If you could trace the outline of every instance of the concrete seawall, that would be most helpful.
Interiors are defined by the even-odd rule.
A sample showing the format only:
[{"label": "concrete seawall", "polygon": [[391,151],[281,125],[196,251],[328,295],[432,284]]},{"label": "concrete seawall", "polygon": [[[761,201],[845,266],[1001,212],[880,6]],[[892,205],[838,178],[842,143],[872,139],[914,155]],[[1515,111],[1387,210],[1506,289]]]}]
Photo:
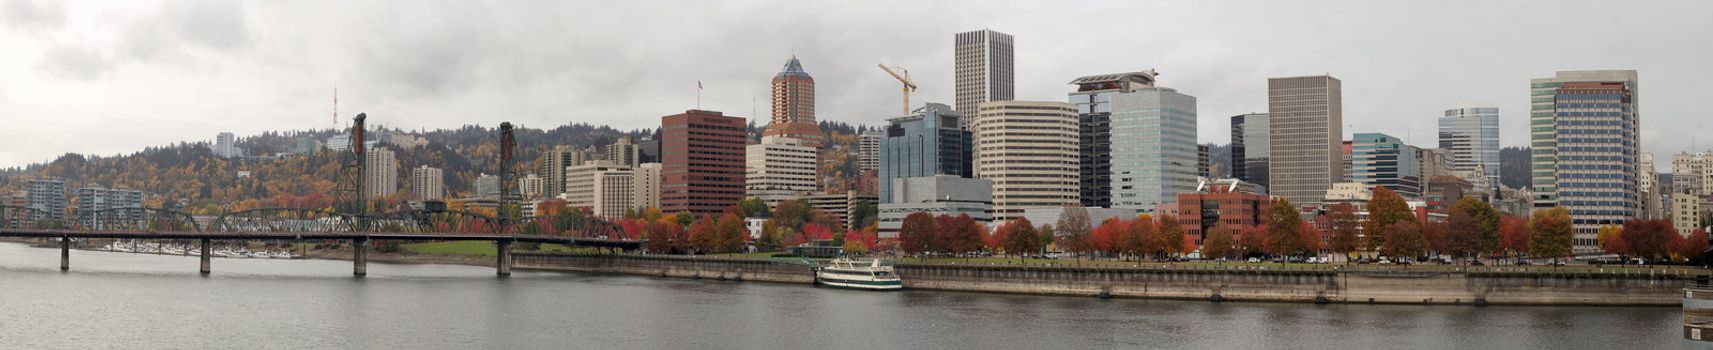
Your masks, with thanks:
[{"label": "concrete seawall", "polygon": [[1289,302],[1496,305],[1637,305],[1678,306],[1682,300],[1679,291],[1685,282],[1675,276],[1619,275],[1457,273],[1429,271],[1394,271],[1348,272],[1325,270],[1219,270],[1119,268],[990,266],[986,267],[902,264],[898,268],[907,288],[962,291],[1171,299]]},{"label": "concrete seawall", "polygon": [[518,253],[513,255],[515,268],[523,269],[610,273],[668,277],[812,284],[814,280],[813,271],[807,266],[780,264],[763,260],[676,256],[632,255],[598,255]]},{"label": "concrete seawall", "polygon": [[[1681,302],[1681,289],[1686,281],[1679,275],[1632,273],[1591,274],[1527,272],[1450,272],[1419,270],[1365,271],[1250,269],[1192,269],[1101,267],[970,266],[903,263],[896,267],[907,289],[1074,296],[1203,300],[1290,302],[1470,305],[1547,305],[1678,306]],[[813,273],[810,267],[762,260],[674,256],[530,254],[516,254],[516,266],[520,269],[613,273],[651,276],[813,284]]]}]

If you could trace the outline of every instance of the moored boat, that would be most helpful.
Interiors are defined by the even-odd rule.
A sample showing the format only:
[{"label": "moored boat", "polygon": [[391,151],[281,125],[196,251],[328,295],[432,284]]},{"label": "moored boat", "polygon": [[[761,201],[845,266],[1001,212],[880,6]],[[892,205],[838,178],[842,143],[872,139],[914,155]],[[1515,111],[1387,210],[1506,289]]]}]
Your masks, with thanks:
[{"label": "moored boat", "polygon": [[899,290],[903,287],[901,278],[897,274],[892,266],[883,266],[879,260],[874,260],[866,264],[860,264],[856,261],[845,258],[833,259],[828,265],[816,268],[816,282],[820,284],[835,287],[868,290]]}]

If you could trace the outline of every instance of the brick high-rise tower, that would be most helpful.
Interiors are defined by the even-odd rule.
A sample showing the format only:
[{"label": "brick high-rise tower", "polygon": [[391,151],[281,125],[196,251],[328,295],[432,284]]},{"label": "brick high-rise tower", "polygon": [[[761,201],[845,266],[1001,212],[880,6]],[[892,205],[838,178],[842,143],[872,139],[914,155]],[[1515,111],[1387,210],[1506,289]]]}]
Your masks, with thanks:
[{"label": "brick high-rise tower", "polygon": [[746,143],[745,118],[725,115],[716,111],[690,110],[685,113],[663,117],[661,131],[661,163],[660,208],[667,213],[687,211],[697,214],[719,215],[726,207],[737,204],[745,196],[745,149]]},{"label": "brick high-rise tower", "polygon": [[764,132],[763,136],[773,136],[803,140],[804,145],[818,147],[823,143],[823,134],[816,123],[815,114],[815,83],[812,77],[804,71],[798,59],[794,56],[788,60],[783,69],[771,81],[771,101],[772,111],[771,120]]}]

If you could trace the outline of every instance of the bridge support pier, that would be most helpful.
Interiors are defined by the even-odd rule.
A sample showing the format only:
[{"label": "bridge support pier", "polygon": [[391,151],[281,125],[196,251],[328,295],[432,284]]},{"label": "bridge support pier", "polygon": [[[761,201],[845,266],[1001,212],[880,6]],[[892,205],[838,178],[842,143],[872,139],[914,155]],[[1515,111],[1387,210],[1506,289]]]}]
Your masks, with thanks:
[{"label": "bridge support pier", "polygon": [[60,243],[61,251],[61,262],[60,269],[63,271],[69,271],[69,260],[70,242],[71,242],[69,237],[61,237]]},{"label": "bridge support pier", "polygon": [[211,271],[211,239],[202,239],[200,242],[200,248],[199,252],[200,258],[200,273],[203,275],[208,275]]},{"label": "bridge support pier", "polygon": [[512,240],[496,240],[497,248],[497,276],[504,277],[510,276],[512,268],[512,256],[511,252]]},{"label": "bridge support pier", "polygon": [[354,269],[354,277],[362,277],[366,276],[366,254],[369,243],[367,239],[354,239],[352,244]]}]

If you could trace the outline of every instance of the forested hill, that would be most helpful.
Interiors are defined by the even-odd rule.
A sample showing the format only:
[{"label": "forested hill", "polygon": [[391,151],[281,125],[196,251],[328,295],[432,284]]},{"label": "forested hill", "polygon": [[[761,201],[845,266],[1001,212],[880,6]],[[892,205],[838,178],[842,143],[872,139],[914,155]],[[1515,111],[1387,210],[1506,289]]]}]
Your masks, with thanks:
[{"label": "forested hill", "polygon": [[1505,186],[1512,188],[1531,188],[1530,149],[1525,147],[1503,147],[1500,152],[1501,183]]},{"label": "forested hill", "polygon": [[[237,144],[248,157],[228,159],[215,156],[206,142],[174,144],[149,148],[131,154],[114,156],[66,154],[48,163],[0,171],[0,193],[11,194],[25,189],[28,177],[50,176],[66,179],[68,189],[91,186],[142,190],[149,195],[149,205],[172,207],[179,203],[194,209],[206,209],[218,205],[252,205],[261,200],[294,200],[302,198],[331,196],[340,162],[338,155],[324,150],[293,155],[300,142],[323,143],[340,132],[330,129],[301,131],[270,132],[238,138]],[[466,192],[480,173],[497,173],[498,128],[467,125],[456,129],[413,132],[391,129],[372,130],[370,140],[381,141],[383,147],[394,150],[398,161],[401,192],[408,191],[409,169],[424,165],[444,169],[447,190]],[[526,172],[545,149],[553,145],[573,145],[579,147],[609,144],[623,136],[652,137],[653,130],[620,131],[609,127],[578,123],[547,129],[518,128],[513,131],[518,142],[516,170]],[[249,177],[239,177],[240,172],[247,172]],[[326,198],[310,198],[317,203]]]}]

